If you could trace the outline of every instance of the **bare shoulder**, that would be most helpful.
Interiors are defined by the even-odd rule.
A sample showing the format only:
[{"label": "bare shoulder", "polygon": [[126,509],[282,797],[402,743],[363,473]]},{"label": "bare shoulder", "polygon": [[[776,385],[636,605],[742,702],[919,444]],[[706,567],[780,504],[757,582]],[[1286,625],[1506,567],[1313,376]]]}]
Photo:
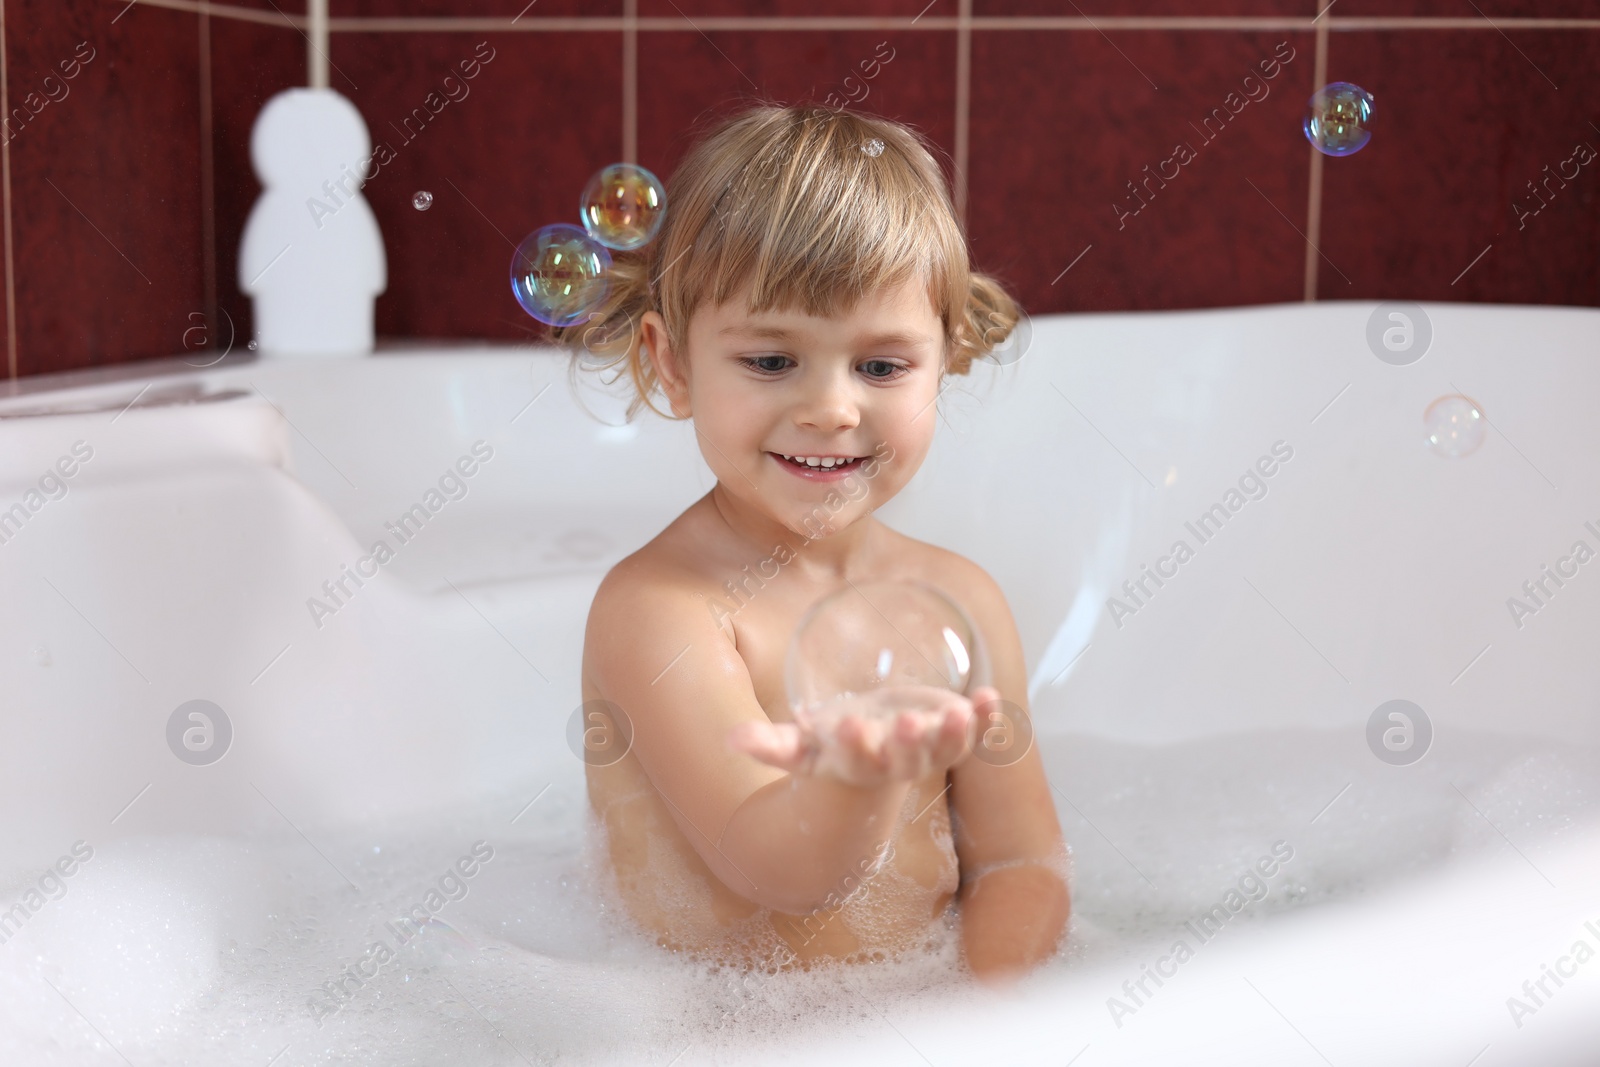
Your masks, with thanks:
[{"label": "bare shoulder", "polygon": [[635,663],[640,652],[658,652],[675,641],[681,646],[682,638],[719,637],[726,640],[706,606],[708,584],[703,563],[691,549],[693,541],[684,523],[687,513],[650,542],[614,565],[602,580],[591,603],[585,637],[585,672],[593,682],[603,682],[599,676],[620,655]]},{"label": "bare shoulder", "polygon": [[960,603],[987,634],[998,636],[1002,633],[1014,634],[1015,628],[1010,609],[1001,587],[984,568],[975,562],[953,551],[897,533],[892,534],[898,541],[896,547],[912,562],[919,577],[950,595]]},{"label": "bare shoulder", "polygon": [[715,555],[714,538],[708,529],[706,500],[702,498],[683,512],[647,543],[615,564],[608,572],[597,590],[591,613],[625,610],[641,601],[677,600],[686,595],[704,594],[711,559]]},{"label": "bare shoulder", "polygon": [[920,579],[944,591],[965,610],[981,634],[989,656],[994,683],[1006,699],[1022,705],[1026,700],[1026,669],[1020,635],[1007,600],[1000,586],[982,566],[956,552],[894,532],[889,548],[902,563],[901,575]]}]

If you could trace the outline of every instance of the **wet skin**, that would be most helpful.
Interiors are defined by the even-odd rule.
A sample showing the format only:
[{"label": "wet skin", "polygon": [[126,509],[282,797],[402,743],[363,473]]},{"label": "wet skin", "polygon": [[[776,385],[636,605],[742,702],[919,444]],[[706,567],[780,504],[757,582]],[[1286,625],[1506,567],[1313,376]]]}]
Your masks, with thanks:
[{"label": "wet skin", "polygon": [[[747,315],[743,296],[697,311],[688,331],[689,359],[670,351],[660,316],[648,312],[640,330],[675,414],[689,415],[718,484],[650,542],[611,570],[596,595],[585,634],[584,701],[610,700],[628,716],[633,742],[620,761],[587,769],[590,799],[604,826],[618,889],[631,915],[666,945],[726,960],[864,958],[912,947],[958,898],[965,958],[978,977],[1001,982],[1054,953],[1069,912],[1060,831],[1037,749],[1002,767],[970,755],[980,720],[1004,701],[1025,709],[1026,683],[1020,643],[1004,596],[983,569],[958,555],[898,534],[871,514],[909,482],[931,445],[944,351],[942,331],[923,287],[914,283],[868,297],[850,314],[826,319],[792,311]],[[886,731],[847,719],[833,738],[803,737],[785,703],[782,668],[788,641],[805,609],[845,583],[882,579],[926,580],[960,603],[976,623],[991,658],[994,687],[901,713]],[[799,472],[782,455],[844,457],[853,460],[842,473]]]}]

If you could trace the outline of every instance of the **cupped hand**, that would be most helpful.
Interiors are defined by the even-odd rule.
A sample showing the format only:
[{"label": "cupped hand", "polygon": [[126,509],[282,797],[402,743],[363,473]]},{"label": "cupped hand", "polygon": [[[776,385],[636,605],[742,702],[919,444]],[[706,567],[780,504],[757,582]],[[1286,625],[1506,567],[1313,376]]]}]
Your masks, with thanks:
[{"label": "cupped hand", "polygon": [[874,691],[870,697],[839,701],[809,714],[802,713],[794,723],[746,722],[728,732],[729,747],[792,774],[833,778],[851,785],[872,787],[895,781],[912,781],[955,764],[972,748],[979,709],[1001,698],[993,687],[979,687],[970,699],[946,689],[923,686],[907,686]]}]

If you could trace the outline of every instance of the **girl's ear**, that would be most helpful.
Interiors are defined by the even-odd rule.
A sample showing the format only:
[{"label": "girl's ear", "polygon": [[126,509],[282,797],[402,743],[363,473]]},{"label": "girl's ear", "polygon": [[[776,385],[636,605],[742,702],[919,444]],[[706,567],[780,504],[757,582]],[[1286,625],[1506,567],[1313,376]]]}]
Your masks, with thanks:
[{"label": "girl's ear", "polygon": [[646,358],[650,360],[657,380],[668,400],[673,414],[680,419],[690,417],[687,363],[671,348],[664,319],[657,311],[646,311],[640,319],[640,343]]}]

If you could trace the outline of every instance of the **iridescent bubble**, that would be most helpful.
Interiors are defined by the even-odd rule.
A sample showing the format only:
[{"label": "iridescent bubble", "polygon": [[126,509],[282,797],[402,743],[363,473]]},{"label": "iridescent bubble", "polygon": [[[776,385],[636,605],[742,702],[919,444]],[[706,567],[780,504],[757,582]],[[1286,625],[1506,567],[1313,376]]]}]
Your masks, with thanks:
[{"label": "iridescent bubble", "polygon": [[605,297],[610,285],[607,273],[613,263],[610,254],[579,227],[564,223],[556,223],[544,227],[526,237],[517,248],[512,260],[510,274],[513,292],[518,302],[529,315],[549,325],[563,327],[582,321]]},{"label": "iridescent bubble", "polygon": [[1364,147],[1371,138],[1369,126],[1374,106],[1373,96],[1359,86],[1346,82],[1335,82],[1321,88],[1309,99],[1303,123],[1304,134],[1314,147],[1325,154],[1333,156],[1350,155]]},{"label": "iridescent bubble", "polygon": [[588,181],[580,200],[580,218],[587,233],[603,245],[616,250],[631,250],[648,243],[658,233],[666,208],[666,194],[661,182],[647,169],[628,163],[617,163],[600,170]]},{"label": "iridescent bubble", "polygon": [[426,211],[432,206],[434,199],[432,192],[421,190],[415,193],[412,199],[413,207],[418,211]]},{"label": "iridescent bubble", "polygon": [[1425,410],[1424,423],[1428,433],[1427,441],[1431,449],[1438,455],[1449,458],[1461,458],[1474,452],[1482,445],[1487,433],[1487,422],[1476,402],[1462,395],[1447,395],[1434,400]]},{"label": "iridescent bubble", "polygon": [[929,584],[909,581],[855,582],[817,602],[802,619],[788,649],[785,674],[787,694],[797,722],[825,728],[846,713],[886,720],[901,711],[932,708],[948,690],[968,696],[979,686],[989,684],[986,657],[977,630],[960,606]]}]

